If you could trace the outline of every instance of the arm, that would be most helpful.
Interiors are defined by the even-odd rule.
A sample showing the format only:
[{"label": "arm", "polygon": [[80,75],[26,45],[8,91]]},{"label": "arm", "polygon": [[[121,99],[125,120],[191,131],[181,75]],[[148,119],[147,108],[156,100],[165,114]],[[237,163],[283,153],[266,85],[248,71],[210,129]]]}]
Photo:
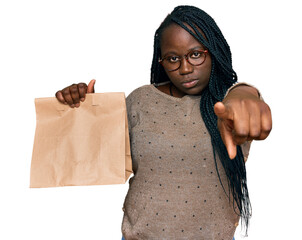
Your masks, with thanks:
[{"label": "arm", "polygon": [[233,159],[236,155],[236,145],[240,145],[247,141],[256,140],[264,140],[269,134],[272,128],[272,121],[270,108],[261,98],[258,90],[251,86],[247,85],[239,85],[232,88],[225,97],[222,102],[217,102],[214,106],[214,111],[218,118],[218,127],[223,141],[227,149],[230,158]]}]

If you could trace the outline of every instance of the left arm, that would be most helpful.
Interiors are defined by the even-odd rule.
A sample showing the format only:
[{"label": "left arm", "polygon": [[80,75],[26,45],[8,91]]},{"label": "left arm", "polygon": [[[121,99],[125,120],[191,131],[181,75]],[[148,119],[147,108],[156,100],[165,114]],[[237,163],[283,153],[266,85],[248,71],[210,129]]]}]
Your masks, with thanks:
[{"label": "left arm", "polygon": [[272,120],[270,108],[260,97],[258,91],[253,87],[246,85],[239,85],[232,89],[223,100],[222,102],[217,102],[214,106],[214,111],[218,118],[218,127],[223,141],[227,149],[230,158],[233,159],[237,155],[236,145],[240,145],[247,141],[254,140],[264,140],[269,134],[272,128]]}]

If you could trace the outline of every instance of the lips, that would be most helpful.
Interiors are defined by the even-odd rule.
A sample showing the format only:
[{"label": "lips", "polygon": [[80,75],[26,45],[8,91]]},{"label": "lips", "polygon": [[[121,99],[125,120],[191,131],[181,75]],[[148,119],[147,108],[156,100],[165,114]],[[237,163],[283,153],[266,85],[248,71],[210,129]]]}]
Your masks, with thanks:
[{"label": "lips", "polygon": [[195,87],[199,80],[195,79],[193,80],[187,81],[181,84],[184,86],[182,87],[189,88]]}]

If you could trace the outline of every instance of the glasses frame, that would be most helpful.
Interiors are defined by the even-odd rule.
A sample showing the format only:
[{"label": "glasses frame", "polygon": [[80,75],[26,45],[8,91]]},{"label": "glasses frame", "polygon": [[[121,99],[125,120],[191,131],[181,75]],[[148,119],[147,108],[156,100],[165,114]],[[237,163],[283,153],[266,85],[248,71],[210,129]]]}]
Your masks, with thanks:
[{"label": "glasses frame", "polygon": [[[176,56],[180,58],[177,62],[180,62],[179,67],[175,68],[177,69],[171,70],[167,70],[166,68],[166,71],[170,72],[177,71],[181,66],[181,62],[184,57],[188,63],[193,66],[199,66],[203,64],[205,62],[208,51],[209,50],[197,50],[195,49],[188,52],[188,53],[182,56]],[[199,64],[193,64],[189,61],[188,56],[190,54],[195,51],[201,52],[205,54],[205,58],[204,58],[203,62],[202,62]],[[158,60],[159,63],[164,67],[163,61],[167,59],[167,58],[171,56],[167,56],[165,57],[164,57]]]}]

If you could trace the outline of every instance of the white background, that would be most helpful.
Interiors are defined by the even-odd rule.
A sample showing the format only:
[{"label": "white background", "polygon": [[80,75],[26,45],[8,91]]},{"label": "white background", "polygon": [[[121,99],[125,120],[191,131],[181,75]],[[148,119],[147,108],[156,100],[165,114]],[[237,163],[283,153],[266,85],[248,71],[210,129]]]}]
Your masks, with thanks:
[{"label": "white background", "polygon": [[[181,4],[195,5],[205,10],[216,20],[231,48],[233,55],[233,66],[239,77],[239,81],[246,81],[258,87],[273,111],[273,130],[267,140],[253,143],[247,165],[249,190],[253,208],[253,213],[248,240],[277,239],[301,239],[301,206],[302,202],[301,181],[301,110],[298,108],[301,96],[301,8],[298,1],[237,1],[233,0],[223,1],[208,0],[188,1],[88,1],[32,1],[0,1],[0,35],[1,127],[0,196],[0,239],[6,240],[29,239],[33,240],[64,239],[85,239],[89,240],[104,239],[121,240],[122,205],[128,189],[128,183],[123,185],[29,189],[30,166],[35,127],[34,98],[54,96],[56,91],[71,84],[96,79],[96,92],[108,92],[123,91],[127,95],[136,88],[150,82],[150,69],[153,51],[153,34],[164,18],[176,6]],[[241,239],[240,226],[236,233],[236,239]]]}]

